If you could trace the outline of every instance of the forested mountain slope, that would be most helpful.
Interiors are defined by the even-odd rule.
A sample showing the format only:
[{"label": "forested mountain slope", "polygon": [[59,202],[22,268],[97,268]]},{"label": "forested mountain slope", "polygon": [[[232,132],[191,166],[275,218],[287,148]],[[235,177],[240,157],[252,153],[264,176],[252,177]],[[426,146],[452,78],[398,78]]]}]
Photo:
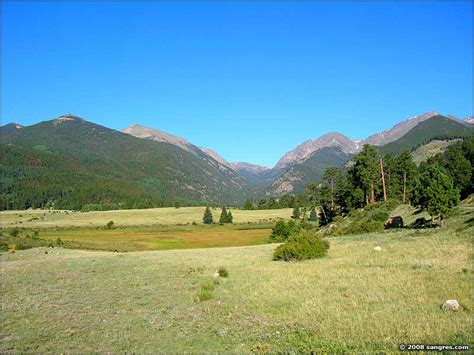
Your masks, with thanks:
[{"label": "forested mountain slope", "polygon": [[435,139],[441,140],[450,139],[470,137],[474,135],[474,127],[464,122],[440,115],[436,115],[419,123],[404,135],[398,139],[379,148],[382,153],[398,153],[404,150],[412,150]]},{"label": "forested mountain slope", "polygon": [[79,209],[88,204],[119,204],[123,207],[134,207],[170,205],[176,201],[191,203],[223,202],[235,204],[242,200],[245,187],[244,179],[238,174],[230,174],[217,162],[203,153],[201,157],[166,142],[160,142],[138,138],[68,115],[57,119],[22,128],[2,137],[2,154],[1,165],[3,182],[1,193],[1,208],[16,209],[32,207],[42,207],[51,203],[57,208]]}]

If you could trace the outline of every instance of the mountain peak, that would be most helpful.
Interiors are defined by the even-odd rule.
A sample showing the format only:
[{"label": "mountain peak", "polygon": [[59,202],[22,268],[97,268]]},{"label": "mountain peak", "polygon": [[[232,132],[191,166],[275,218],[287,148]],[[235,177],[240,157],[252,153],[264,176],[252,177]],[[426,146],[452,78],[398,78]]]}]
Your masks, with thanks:
[{"label": "mountain peak", "polygon": [[441,114],[438,112],[434,111],[432,112],[426,112],[422,114],[410,117],[396,124],[391,128],[375,134],[369,137],[362,142],[365,144],[369,144],[379,146],[392,142],[400,138],[419,123],[424,121],[430,118]]},{"label": "mountain peak", "polygon": [[359,144],[348,137],[338,132],[329,132],[316,139],[311,139],[306,141],[291,151],[287,153],[279,160],[275,166],[275,169],[282,169],[288,166],[306,159],[309,155],[322,148],[329,147],[339,147],[344,153],[353,154],[359,150]]},{"label": "mountain peak", "polygon": [[66,114],[62,115],[53,120],[53,125],[56,126],[64,122],[69,121],[73,121],[78,120],[83,121],[85,120],[80,117],[72,114]]},{"label": "mountain peak", "polygon": [[147,138],[156,141],[169,143],[179,147],[180,148],[192,152],[192,144],[183,138],[166,132],[161,130],[156,129],[147,127],[139,124],[133,124],[123,130],[121,132],[140,138]]}]

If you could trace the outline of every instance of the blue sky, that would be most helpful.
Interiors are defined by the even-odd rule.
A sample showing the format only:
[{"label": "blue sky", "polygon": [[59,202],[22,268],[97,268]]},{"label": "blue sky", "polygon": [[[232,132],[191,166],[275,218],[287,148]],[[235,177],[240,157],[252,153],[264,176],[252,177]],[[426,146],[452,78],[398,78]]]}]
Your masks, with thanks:
[{"label": "blue sky", "polygon": [[401,120],[420,113],[433,110],[463,118],[472,115],[472,2],[376,2],[226,3],[169,3],[157,2],[131,3],[93,3],[89,2],[17,3],[2,2],[2,123],[14,121],[26,125],[53,118],[64,113],[73,113],[97,123],[117,129],[138,123],[177,134],[200,146],[210,147],[230,161],[244,161],[271,166],[285,153],[304,141],[331,131],[338,131],[356,139],[362,139],[373,133],[390,127]]}]

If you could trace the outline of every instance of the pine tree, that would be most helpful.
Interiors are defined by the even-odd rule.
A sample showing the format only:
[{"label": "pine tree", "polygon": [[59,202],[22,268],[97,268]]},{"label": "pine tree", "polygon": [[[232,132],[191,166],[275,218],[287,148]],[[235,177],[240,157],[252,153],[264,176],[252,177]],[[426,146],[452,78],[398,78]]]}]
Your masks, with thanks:
[{"label": "pine tree", "polygon": [[399,156],[395,158],[396,166],[396,170],[401,180],[402,192],[402,201],[405,205],[407,201],[412,192],[414,179],[417,173],[417,168],[415,163],[413,162],[411,154],[407,151],[402,151]]},{"label": "pine tree", "polygon": [[252,210],[253,208],[253,203],[251,199],[250,198],[246,199],[246,200],[244,204],[244,210]]},{"label": "pine tree", "polygon": [[313,222],[317,222],[318,221],[318,217],[316,212],[315,207],[313,207],[310,212],[309,216],[309,220]]},{"label": "pine tree", "polygon": [[376,190],[380,181],[380,161],[379,152],[372,146],[368,144],[365,144],[362,151],[354,157],[354,166],[353,168],[354,178],[356,182],[363,190],[365,192],[366,204],[373,203],[376,201]]},{"label": "pine tree", "polygon": [[233,216],[230,210],[229,210],[227,214],[227,223],[233,223]]},{"label": "pine tree", "polygon": [[228,223],[228,216],[227,211],[225,205],[222,209],[221,215],[219,221],[219,223]]},{"label": "pine tree", "polygon": [[299,219],[301,214],[300,211],[300,210],[299,206],[295,206],[293,209],[293,212],[291,218],[295,219]]},{"label": "pine tree", "polygon": [[212,224],[213,222],[213,216],[211,211],[209,207],[210,206],[207,206],[204,213],[203,219],[203,223],[206,224]]},{"label": "pine tree", "polygon": [[414,195],[414,203],[422,209],[427,211],[431,215],[433,222],[438,216],[441,226],[443,216],[453,207],[459,202],[459,190],[453,186],[452,180],[444,168],[435,163],[430,165],[426,169],[415,182]]}]

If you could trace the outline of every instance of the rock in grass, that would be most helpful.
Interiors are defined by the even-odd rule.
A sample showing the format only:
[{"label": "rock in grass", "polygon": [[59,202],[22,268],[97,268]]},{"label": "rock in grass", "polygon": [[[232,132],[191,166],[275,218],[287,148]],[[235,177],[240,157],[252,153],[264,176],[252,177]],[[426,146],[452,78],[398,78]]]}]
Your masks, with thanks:
[{"label": "rock in grass", "polygon": [[376,246],[376,248],[375,246],[373,250],[376,251],[380,251],[383,249],[379,246]]},{"label": "rock in grass", "polygon": [[213,273],[213,277],[214,279],[218,279],[219,277],[220,276],[218,271],[215,271],[214,275]]},{"label": "rock in grass", "polygon": [[451,310],[455,311],[459,310],[460,306],[460,305],[457,300],[446,300],[441,307],[441,309],[446,310]]}]

